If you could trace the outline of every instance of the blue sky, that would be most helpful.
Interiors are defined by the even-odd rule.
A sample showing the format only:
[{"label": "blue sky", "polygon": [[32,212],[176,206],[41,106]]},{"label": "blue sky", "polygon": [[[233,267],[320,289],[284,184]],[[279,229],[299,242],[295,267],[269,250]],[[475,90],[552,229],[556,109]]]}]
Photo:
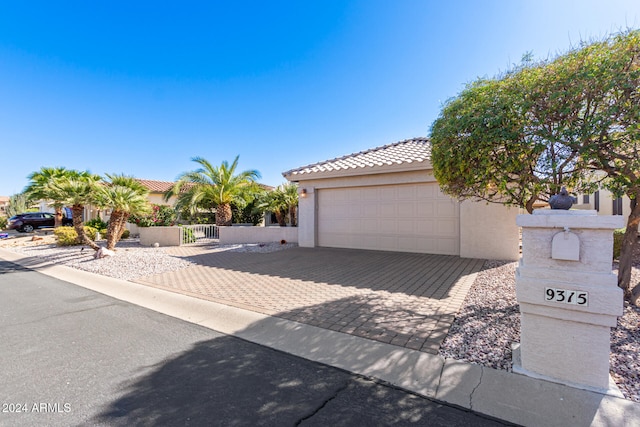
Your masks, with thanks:
[{"label": "blue sky", "polygon": [[358,1],[308,0],[304,1],[112,2],[62,1],[0,1],[0,195],[9,195],[23,190],[27,175],[43,166],[60,166],[99,173],[123,173],[141,178],[170,181],[197,166],[190,159],[199,155],[216,164],[240,155],[240,169],[259,169],[264,184],[277,185],[283,182],[282,171],[416,136],[426,136],[444,101],[458,93],[469,82],[481,76],[493,76],[519,62],[523,54],[530,52],[538,59],[561,53],[583,40],[592,40],[623,29],[640,27],[640,3],[636,0],[579,1],[545,0],[464,1],[370,0]]}]

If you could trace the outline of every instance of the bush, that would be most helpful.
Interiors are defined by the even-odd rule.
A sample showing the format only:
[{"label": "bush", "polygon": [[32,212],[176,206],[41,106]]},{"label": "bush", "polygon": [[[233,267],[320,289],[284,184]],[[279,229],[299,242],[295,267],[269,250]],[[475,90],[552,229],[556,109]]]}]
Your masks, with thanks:
[{"label": "bush", "polygon": [[613,253],[613,258],[617,260],[620,256],[624,235],[626,231],[626,228],[620,228],[622,229],[618,229],[614,230]]},{"label": "bush", "polygon": [[171,206],[152,204],[152,213],[148,215],[131,215],[128,220],[128,222],[135,224],[140,227],[161,226],[171,226],[175,224],[176,216],[176,212]]},{"label": "bush", "polygon": [[0,230],[2,230],[6,228],[8,223],[8,218],[3,216],[0,216]]},{"label": "bush", "polygon": [[125,229],[122,234],[121,239],[128,239],[130,236],[130,231],[127,229]]},{"label": "bush", "polygon": [[[78,236],[74,228],[66,226],[54,228],[54,234],[57,240],[57,246],[70,246],[82,244],[78,240]],[[91,240],[95,240],[97,230],[92,227],[84,226],[85,233]]]},{"label": "bush", "polygon": [[100,218],[96,218],[85,222],[84,225],[98,229],[102,235],[102,230],[107,228],[108,224],[101,219]]}]

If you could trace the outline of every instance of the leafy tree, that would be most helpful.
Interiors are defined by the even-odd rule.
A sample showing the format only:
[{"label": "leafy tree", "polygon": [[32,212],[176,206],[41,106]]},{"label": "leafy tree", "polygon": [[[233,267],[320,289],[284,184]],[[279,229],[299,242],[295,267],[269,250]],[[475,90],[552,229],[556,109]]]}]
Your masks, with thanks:
[{"label": "leafy tree", "polygon": [[150,207],[147,199],[148,189],[133,178],[125,175],[106,175],[108,179],[107,185],[98,186],[95,197],[96,203],[103,207],[107,207],[112,209],[106,235],[107,249],[113,250],[125,230],[126,223],[130,215],[135,215],[144,214],[150,212]]},{"label": "leafy tree", "polygon": [[83,214],[85,205],[95,203],[98,190],[98,183],[102,180],[100,176],[84,171],[75,173],[70,176],[65,176],[52,181],[47,191],[52,200],[58,200],[65,204],[71,206],[73,222],[73,226],[77,233],[79,242],[87,245],[96,251],[101,248],[87,236],[83,224]]},{"label": "leafy tree", "polygon": [[252,186],[248,187],[241,195],[240,199],[230,205],[232,206],[233,223],[249,223],[256,225],[260,223],[264,217],[264,209],[259,205],[266,191],[256,183]]},{"label": "leafy tree", "polygon": [[242,203],[242,194],[261,176],[257,170],[248,170],[236,173],[239,156],[237,156],[231,164],[224,160],[220,166],[214,166],[201,156],[191,159],[201,166],[197,169],[180,175],[174,187],[165,194],[165,201],[174,195],[178,196],[175,208],[179,210],[188,207],[191,213],[195,213],[198,207],[204,204],[216,207],[216,225],[232,225],[232,213],[231,204],[235,202]]},{"label": "leafy tree", "polygon": [[[546,200],[565,186],[577,192],[590,192],[601,185],[618,195],[626,194],[631,200],[632,213],[629,217],[620,260],[619,284],[637,305],[640,297],[640,286],[630,287],[631,262],[640,218],[640,207],[637,202],[640,192],[640,31],[627,31],[603,41],[583,46],[555,59],[533,64],[529,62],[496,79],[480,79],[467,86],[459,95],[447,102],[431,129],[433,171],[444,192],[460,199],[473,198],[525,207],[531,213],[535,200]],[[605,171],[602,179],[597,178],[594,170]]]}]

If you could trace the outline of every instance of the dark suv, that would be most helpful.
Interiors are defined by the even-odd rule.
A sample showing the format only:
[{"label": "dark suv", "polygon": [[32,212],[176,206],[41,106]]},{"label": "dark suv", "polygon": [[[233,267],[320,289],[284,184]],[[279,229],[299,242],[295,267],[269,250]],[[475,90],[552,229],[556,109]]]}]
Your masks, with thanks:
[{"label": "dark suv", "polygon": [[[55,218],[52,213],[42,212],[30,212],[16,215],[9,218],[8,225],[8,229],[14,229],[21,232],[30,232],[37,228],[46,227],[54,227],[55,223]],[[62,221],[62,225],[72,225],[72,219],[67,216],[64,216]]]}]

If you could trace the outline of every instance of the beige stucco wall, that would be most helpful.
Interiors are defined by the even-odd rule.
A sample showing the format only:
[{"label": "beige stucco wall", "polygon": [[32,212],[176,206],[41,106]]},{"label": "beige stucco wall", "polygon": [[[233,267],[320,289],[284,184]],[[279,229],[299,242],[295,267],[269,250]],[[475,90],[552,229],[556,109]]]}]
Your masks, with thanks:
[{"label": "beige stucco wall", "polygon": [[139,227],[138,229],[140,236],[140,244],[144,246],[150,246],[157,242],[161,246],[179,246],[182,228],[177,226],[168,226],[166,227]]},{"label": "beige stucco wall", "polygon": [[293,243],[298,242],[298,231],[297,227],[287,227],[273,226],[269,227],[253,226],[233,226],[229,227],[219,227],[219,238],[220,244],[260,243],[280,242],[284,240],[288,243]]},{"label": "beige stucco wall", "polygon": [[[492,259],[517,260],[519,256],[519,231],[514,219],[519,212],[516,208],[507,208],[501,205],[469,201],[460,204],[460,253],[462,257]],[[300,247],[313,247],[317,245],[317,189],[332,188],[436,182],[431,170],[417,170],[356,176],[340,176],[323,179],[306,179],[299,181],[299,192],[306,189],[306,194],[299,198],[298,242]]]},{"label": "beige stucco wall", "polygon": [[461,203],[460,208],[460,256],[466,258],[473,258],[507,260],[517,260],[519,256],[519,230],[516,224],[516,217],[519,212],[519,208],[510,208],[499,204],[468,200]]}]

